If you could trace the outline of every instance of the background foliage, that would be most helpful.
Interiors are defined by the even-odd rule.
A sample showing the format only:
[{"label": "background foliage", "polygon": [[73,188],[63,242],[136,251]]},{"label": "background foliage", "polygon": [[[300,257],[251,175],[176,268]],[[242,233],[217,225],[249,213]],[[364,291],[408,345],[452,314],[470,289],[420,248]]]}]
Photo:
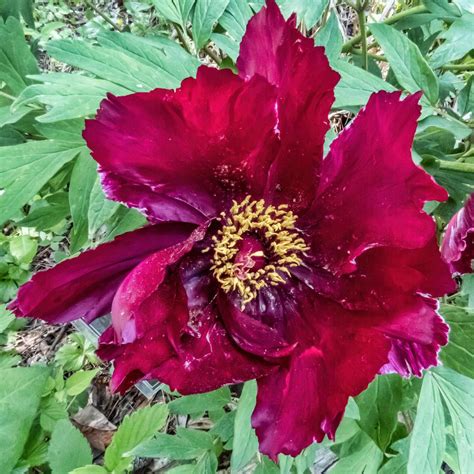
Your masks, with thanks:
[{"label": "background foliage", "polygon": [[[441,301],[441,312],[451,327],[450,344],[441,351],[443,366],[426,372],[423,379],[405,380],[396,375],[379,376],[366,391],[350,402],[335,441],[311,446],[295,459],[281,455],[278,465],[261,455],[249,420],[256,396],[256,382],[183,398],[163,387],[152,402],[136,393],[120,401],[106,390],[108,370],[95,358],[93,344],[81,334],[32,322],[16,320],[2,305],[0,316],[0,473],[32,472],[89,474],[134,472],[211,473],[218,471],[267,473],[299,473],[327,470],[331,473],[436,474],[440,471],[471,474],[474,470],[474,278],[466,274],[457,293]],[[105,199],[92,160],[81,136],[85,117],[92,117],[107,92],[121,95],[157,88],[175,88],[202,63],[233,69],[247,22],[264,0],[127,0],[118,2],[67,0],[0,0],[0,251],[0,302],[7,303],[32,271],[43,268],[145,223],[141,214]],[[424,91],[423,108],[412,155],[451,195],[446,204],[430,203],[425,207],[437,220],[439,231],[474,189],[473,115],[474,103],[474,5],[471,0],[377,1],[279,0],[284,15],[296,12],[300,29],[325,48],[333,67],[340,73],[326,146],[376,90]]]}]

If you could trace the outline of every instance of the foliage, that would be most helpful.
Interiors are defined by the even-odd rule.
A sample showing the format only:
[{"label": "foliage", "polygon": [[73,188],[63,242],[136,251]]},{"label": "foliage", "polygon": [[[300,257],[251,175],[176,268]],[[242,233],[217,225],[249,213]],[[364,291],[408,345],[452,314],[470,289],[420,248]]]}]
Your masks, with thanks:
[{"label": "foliage", "polygon": [[[32,271],[144,224],[140,214],[106,199],[81,134],[85,119],[92,117],[106,93],[121,95],[157,88],[175,88],[203,62],[233,69],[247,22],[263,4],[263,0],[127,0],[107,13],[107,2],[0,0],[0,224],[0,302],[7,303]],[[474,284],[467,275],[459,292],[442,302],[441,312],[451,328],[450,342],[440,354],[444,366],[428,371],[421,380],[402,380],[398,375],[381,375],[349,405],[334,440],[312,445],[295,459],[281,455],[276,463],[260,455],[250,416],[255,403],[256,382],[248,382],[242,387],[224,388],[208,394],[187,396],[166,392],[167,403],[140,408],[123,420],[98,466],[93,461],[89,443],[69,419],[86,404],[89,387],[101,370],[91,342],[74,332],[48,364],[22,368],[12,343],[27,321],[18,321],[1,305],[0,311],[0,472],[20,473],[35,468],[41,472],[86,474],[130,472],[135,458],[168,459],[170,473],[212,473],[227,464],[231,472],[308,473],[316,456],[329,448],[338,457],[329,473],[438,473],[443,463],[457,473],[472,472],[474,372]],[[474,107],[474,9],[469,1],[427,0],[423,2],[397,2],[396,10],[386,17],[383,2],[376,2],[371,12],[363,11],[364,2],[278,0],[285,15],[296,13],[299,28],[325,49],[333,67],[341,74],[332,115],[341,118],[357,112],[376,90],[424,91],[425,96],[413,152],[415,158],[450,194],[447,203],[428,203],[426,210],[436,218],[440,232],[474,187],[473,119]],[[347,14],[353,6],[367,22],[366,36],[347,37]],[[327,136],[326,150],[334,136],[334,130]]]}]

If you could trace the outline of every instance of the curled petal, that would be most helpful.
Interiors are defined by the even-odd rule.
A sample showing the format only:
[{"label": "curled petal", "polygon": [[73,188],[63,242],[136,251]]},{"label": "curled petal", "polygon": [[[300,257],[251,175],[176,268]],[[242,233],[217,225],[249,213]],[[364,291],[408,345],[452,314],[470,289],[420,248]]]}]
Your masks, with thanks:
[{"label": "curled petal", "polygon": [[196,226],[190,224],[178,223],[164,223],[147,227],[121,235],[111,242],[103,244],[94,249],[84,252],[78,256],[64,261],[49,270],[36,273],[31,280],[20,288],[16,300],[9,305],[17,316],[35,317],[51,323],[62,323],[81,318],[90,321],[110,311],[112,300],[118,287],[131,269],[152,253],[186,239]]},{"label": "curled petal", "polygon": [[308,223],[312,249],[319,266],[338,274],[355,270],[355,259],[368,248],[385,246],[412,249],[423,247],[434,236],[435,224],[431,217],[421,211],[425,202],[431,200],[443,201],[448,197],[446,191],[437,185],[429,175],[413,163],[411,152],[412,143],[420,110],[418,103],[419,93],[400,101],[400,93],[380,92],[372,95],[365,109],[361,111],[351,125],[339,135],[332,145],[329,154],[323,162],[320,182],[314,207],[310,214],[312,222]]},{"label": "curled petal", "polygon": [[286,22],[274,0],[269,0],[264,8],[250,20],[242,42],[237,65],[240,75],[246,79],[261,75],[270,83],[277,87],[278,99],[276,106],[278,121],[275,127],[281,141],[281,145],[270,170],[265,196],[268,202],[289,204],[299,215],[312,203],[319,175],[325,134],[329,128],[328,114],[334,99],[334,89],[340,76],[330,68],[322,47],[315,47],[312,39],[304,37],[296,28],[294,17]]},{"label": "curled petal", "polygon": [[447,226],[441,249],[443,257],[448,263],[453,273],[458,273],[463,274],[472,272],[472,261],[474,258],[474,194],[472,194],[467,201],[462,209],[455,214]]},{"label": "curled petal", "polygon": [[[277,139],[274,129],[275,121],[275,89],[259,76],[246,82],[228,70],[218,70],[202,66],[198,71],[197,77],[186,79],[177,91],[158,90],[121,97],[109,96],[102,104],[96,119],[87,121],[84,136],[95,160],[100,164],[105,191],[110,198],[124,202],[145,212],[151,221],[170,219],[200,223],[216,215],[229,200],[249,193],[258,197],[266,181],[269,164],[272,160]],[[254,112],[258,103],[258,113]]]},{"label": "curled petal", "polygon": [[332,439],[342,417],[349,397],[359,394],[373,379],[387,360],[390,343],[386,337],[377,331],[357,325],[349,314],[338,305],[327,300],[317,298],[306,310],[312,313],[302,315],[300,331],[314,334],[313,344],[295,350],[287,366],[282,365],[276,373],[258,380],[257,404],[252,417],[252,422],[260,442],[260,450],[274,459],[281,453],[295,456],[315,440],[320,442],[326,434]]}]

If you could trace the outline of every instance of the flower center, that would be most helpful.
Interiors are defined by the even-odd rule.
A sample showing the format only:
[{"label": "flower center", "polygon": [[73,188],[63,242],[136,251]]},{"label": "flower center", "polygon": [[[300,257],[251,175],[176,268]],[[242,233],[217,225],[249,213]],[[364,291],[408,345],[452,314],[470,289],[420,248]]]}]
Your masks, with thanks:
[{"label": "flower center", "polygon": [[287,277],[291,275],[289,268],[301,265],[303,254],[309,248],[295,227],[297,216],[284,205],[276,207],[272,205],[266,206],[264,200],[254,201],[248,196],[238,204],[235,200],[232,207],[228,213],[222,213],[221,217],[222,227],[213,238],[214,244],[212,248],[213,253],[211,270],[224,291],[228,293],[234,291],[238,292],[242,299],[242,306],[256,298],[259,290],[268,286],[275,286],[285,282]]}]

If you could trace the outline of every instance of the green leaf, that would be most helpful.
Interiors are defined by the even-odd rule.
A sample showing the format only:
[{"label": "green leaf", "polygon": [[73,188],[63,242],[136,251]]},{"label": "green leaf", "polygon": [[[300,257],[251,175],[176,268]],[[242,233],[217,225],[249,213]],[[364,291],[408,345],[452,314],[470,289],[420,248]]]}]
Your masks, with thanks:
[{"label": "green leaf", "polygon": [[129,231],[134,230],[143,226],[147,223],[146,218],[140,213],[134,209],[129,209],[122,206],[118,211],[114,217],[113,222],[107,234],[104,239],[106,241],[111,240],[117,236]]},{"label": "green leaf", "polygon": [[325,52],[330,61],[336,60],[339,56],[342,50],[343,40],[339,25],[338,17],[333,11],[326,22],[326,23],[318,32],[315,38],[315,44],[318,46],[322,46],[325,48]]},{"label": "green leaf", "polygon": [[341,79],[335,89],[335,93],[336,99],[334,104],[334,108],[342,108],[364,106],[372,93],[382,90],[391,91],[397,90],[387,82],[372,74],[343,60],[335,60],[332,65],[341,76]]},{"label": "green leaf", "polygon": [[25,235],[11,237],[9,241],[9,251],[12,256],[16,259],[19,264],[30,264],[36,254],[38,247],[38,241],[35,239]]},{"label": "green leaf", "polygon": [[68,193],[64,192],[58,192],[41,200],[33,202],[31,209],[27,216],[18,222],[18,225],[22,227],[32,227],[36,229],[44,231],[50,229],[58,224],[70,214],[68,198]]},{"label": "green leaf", "polygon": [[172,22],[177,23],[185,30],[188,19],[192,8],[196,0],[153,0],[153,4],[158,13],[164,18]]},{"label": "green leaf", "polygon": [[223,407],[231,402],[231,395],[229,387],[223,387],[219,389],[211,392],[201,394],[184,396],[174,400],[167,405],[172,413],[184,415],[187,414],[194,416],[200,415],[204,413],[204,411],[212,411]]},{"label": "green leaf", "polygon": [[440,394],[433,377],[432,373],[429,372],[425,374],[418,404],[416,418],[411,436],[409,457],[408,461],[407,470],[408,474],[431,473],[438,473],[440,468],[446,444],[445,421],[444,414]]},{"label": "green leaf", "polygon": [[100,369],[95,369],[91,370],[80,370],[76,372],[68,378],[65,385],[66,393],[70,396],[76,396],[80,394],[86,390],[90,385],[95,376],[99,373]]},{"label": "green leaf", "polygon": [[246,466],[258,451],[258,441],[254,431],[251,425],[251,415],[254,409],[256,403],[257,385],[256,381],[250,381],[245,383],[242,392],[237,409],[234,428],[234,433],[233,450],[231,460],[231,473],[238,472]]},{"label": "green leaf", "polygon": [[50,42],[47,48],[50,55],[59,60],[76,67],[90,72],[98,77],[135,92],[140,91],[148,91],[157,87],[166,88],[177,88],[185,77],[195,74],[199,62],[175,43],[165,38],[140,38],[127,33],[103,32],[98,38],[99,45],[93,45],[77,40],[62,40]]},{"label": "green leaf", "polygon": [[389,445],[393,434],[397,425],[397,417],[402,398],[402,380],[400,376],[393,374],[389,375],[378,375],[365,391],[355,399],[360,411],[360,416],[359,425],[377,444],[384,452]]},{"label": "green leaf", "polygon": [[13,111],[24,110],[23,105],[35,103],[47,105],[47,112],[35,118],[40,122],[49,123],[95,115],[100,102],[108,92],[118,95],[126,95],[129,90],[105,80],[97,79],[74,73],[48,73],[50,74],[32,75],[28,78],[43,83],[28,86],[21,93],[13,105]]},{"label": "green leaf", "polygon": [[43,398],[40,408],[40,424],[43,429],[47,432],[51,433],[53,431],[56,424],[59,420],[66,419],[68,415],[67,407],[65,402],[59,402],[53,395],[45,400]]},{"label": "green leaf", "polygon": [[13,17],[9,17],[5,23],[0,19],[0,83],[5,81],[7,89],[11,94],[16,95],[20,93],[31,81],[26,76],[30,74],[35,74],[39,72],[36,60],[32,54],[25,40],[22,27],[18,20]]},{"label": "green leaf", "polygon": [[380,24],[370,24],[370,30],[383,50],[396,77],[400,85],[409,92],[413,93],[422,89],[430,102],[433,104],[437,101],[439,94],[439,86],[437,78],[424,58],[416,44],[409,40],[407,36],[390,26],[378,23]]},{"label": "green leaf", "polygon": [[70,472],[70,474],[108,474],[109,472],[108,470],[101,466],[97,465],[91,465],[93,464],[81,467],[80,467]]},{"label": "green leaf", "polygon": [[196,0],[193,17],[192,26],[192,30],[193,38],[196,44],[196,49],[201,49],[208,41],[215,25],[225,10],[229,3],[229,0]]},{"label": "green leaf", "polygon": [[193,471],[193,474],[213,474],[217,472],[218,460],[214,452],[208,451],[202,455],[198,460],[196,466]]},{"label": "green leaf", "polygon": [[390,449],[399,453],[395,456],[391,457],[381,468],[378,472],[378,474],[406,474],[407,470],[407,466],[409,453],[410,437],[408,437],[399,440],[391,445]]},{"label": "green leaf", "polygon": [[27,107],[19,107],[12,110],[12,108],[9,104],[8,106],[4,106],[0,107],[0,128],[4,127],[5,125],[14,124],[16,123],[29,113],[31,109]]},{"label": "green leaf", "polygon": [[383,459],[383,453],[367,434],[361,431],[352,438],[346,452],[336,464],[328,470],[329,474],[376,474]]},{"label": "green leaf", "polygon": [[152,439],[142,444],[132,451],[134,455],[147,458],[164,457],[180,461],[196,459],[209,451],[213,450],[213,437],[208,432],[190,429],[178,428],[175,436],[171,435],[159,433]]},{"label": "green leaf", "polygon": [[457,107],[460,114],[464,115],[469,113],[474,114],[474,76],[471,76],[464,87],[459,94],[458,99]]},{"label": "green leaf", "polygon": [[0,147],[10,146],[26,142],[22,134],[16,130],[9,126],[5,126],[0,129]]},{"label": "green leaf", "polygon": [[69,195],[69,203],[73,224],[70,252],[74,254],[87,243],[88,235],[88,213],[92,191],[97,178],[97,164],[91,157],[88,151],[84,151],[79,154],[73,168],[70,182]]},{"label": "green leaf", "polygon": [[6,330],[15,319],[15,316],[10,311],[6,309],[6,306],[2,304],[1,306],[0,304],[0,334]]},{"label": "green leaf", "polygon": [[278,3],[282,12],[285,17],[289,17],[292,13],[296,13],[298,23],[302,23],[308,29],[312,28],[318,21],[321,17],[324,10],[328,7],[329,0],[278,0]]},{"label": "green leaf", "polygon": [[142,443],[148,440],[159,430],[164,426],[168,416],[168,409],[166,405],[162,404],[157,404],[139,410],[125,417],[114,436],[112,442],[106,450],[104,458],[104,465],[110,471],[119,471],[127,469],[132,460],[132,458],[129,453]]},{"label": "green leaf", "polygon": [[0,389],[0,472],[9,473],[15,466],[21,455],[38,408],[42,392],[49,374],[49,370],[42,367],[25,367],[0,370],[0,377],[2,381]]},{"label": "green leaf", "polygon": [[88,231],[89,239],[92,240],[94,236],[103,225],[107,221],[117,212],[120,207],[119,203],[107,199],[104,194],[98,174],[96,174],[96,179],[91,191],[90,200],[87,218],[88,220]]},{"label": "green leaf", "polygon": [[471,447],[474,445],[474,380],[444,367],[438,367],[432,370],[433,378],[438,386],[449,413],[452,423],[454,439],[457,446],[458,460],[460,469],[459,473],[469,473],[474,465],[474,452]]},{"label": "green leaf", "polygon": [[474,41],[474,14],[465,12],[461,18],[452,23],[448,30],[440,35],[440,37],[445,39],[444,43],[433,51],[430,61],[433,67],[437,68],[451,61],[454,61],[463,57],[473,49]]},{"label": "green leaf", "polygon": [[86,439],[78,429],[74,427],[69,420],[59,420],[56,424],[51,437],[48,452],[48,460],[53,474],[68,474],[75,469],[92,463],[92,454],[91,449]]},{"label": "green leaf", "polygon": [[17,145],[0,147],[0,188],[5,190],[0,196],[0,225],[12,217],[25,204],[67,163],[74,159],[84,147],[72,146],[70,143],[56,140],[46,140],[42,141],[32,141]]},{"label": "green leaf", "polygon": [[29,27],[34,28],[33,7],[32,0],[0,0],[0,15],[5,21],[10,15],[20,20],[20,15],[21,15]]},{"label": "green leaf", "polygon": [[466,309],[452,305],[441,305],[441,312],[444,318],[450,327],[450,332],[448,345],[442,348],[440,357],[444,365],[453,369],[462,374],[474,379],[474,314]]}]

